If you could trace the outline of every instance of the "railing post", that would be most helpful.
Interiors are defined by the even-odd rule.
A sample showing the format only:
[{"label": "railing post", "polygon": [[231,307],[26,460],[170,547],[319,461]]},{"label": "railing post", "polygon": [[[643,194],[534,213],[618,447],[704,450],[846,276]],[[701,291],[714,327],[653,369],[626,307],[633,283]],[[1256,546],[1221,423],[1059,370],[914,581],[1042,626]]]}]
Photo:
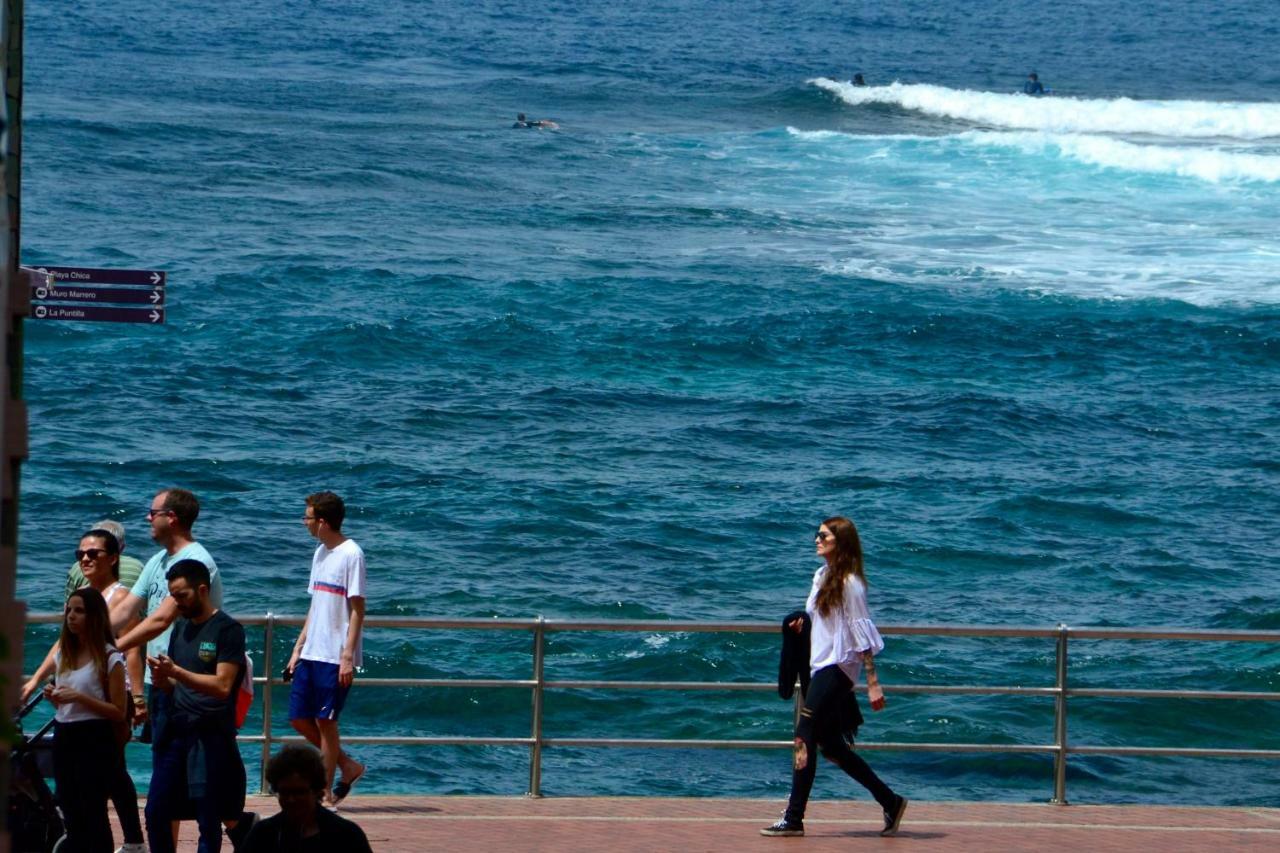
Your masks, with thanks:
[{"label": "railing post", "polygon": [[534,628],[533,657],[533,679],[535,683],[532,691],[531,740],[529,781],[527,797],[541,797],[540,782],[541,770],[543,700],[544,683],[545,619],[539,615]]},{"label": "railing post", "polygon": [[273,661],[273,646],[275,615],[269,611],[265,616],[264,636],[263,673],[265,680],[263,686],[263,738],[261,759],[260,794],[268,793],[267,765],[271,756],[272,730],[272,709]]},{"label": "railing post", "polygon": [[1056,748],[1054,767],[1054,793],[1050,803],[1066,806],[1067,713],[1068,634],[1070,629],[1064,624],[1059,624],[1056,648],[1056,666],[1055,687],[1056,685],[1054,740]]}]

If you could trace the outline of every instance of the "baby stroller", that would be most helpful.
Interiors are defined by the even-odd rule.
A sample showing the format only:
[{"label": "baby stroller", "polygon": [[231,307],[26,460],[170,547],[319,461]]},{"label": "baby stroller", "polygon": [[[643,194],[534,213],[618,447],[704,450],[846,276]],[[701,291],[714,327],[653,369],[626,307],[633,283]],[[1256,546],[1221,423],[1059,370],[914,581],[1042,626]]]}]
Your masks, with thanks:
[{"label": "baby stroller", "polygon": [[59,850],[65,837],[63,820],[52,793],[45,780],[52,777],[52,718],[29,737],[22,733],[21,722],[43,698],[42,692],[37,692],[14,717],[15,739],[10,758],[10,782],[7,825],[11,836],[11,850],[15,853],[48,853]]}]

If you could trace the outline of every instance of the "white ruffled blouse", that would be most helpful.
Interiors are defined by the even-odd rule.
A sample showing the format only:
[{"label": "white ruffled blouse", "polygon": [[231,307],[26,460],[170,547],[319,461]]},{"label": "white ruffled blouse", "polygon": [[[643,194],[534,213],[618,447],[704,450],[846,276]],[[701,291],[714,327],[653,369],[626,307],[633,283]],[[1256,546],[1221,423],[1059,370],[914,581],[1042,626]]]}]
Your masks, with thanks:
[{"label": "white ruffled blouse", "polygon": [[855,684],[861,669],[861,654],[869,649],[875,655],[884,649],[884,642],[872,620],[867,604],[865,585],[852,573],[846,580],[843,608],[822,616],[818,613],[815,601],[827,568],[824,564],[815,573],[805,608],[812,621],[810,640],[810,665],[811,675],[826,666],[837,665]]}]

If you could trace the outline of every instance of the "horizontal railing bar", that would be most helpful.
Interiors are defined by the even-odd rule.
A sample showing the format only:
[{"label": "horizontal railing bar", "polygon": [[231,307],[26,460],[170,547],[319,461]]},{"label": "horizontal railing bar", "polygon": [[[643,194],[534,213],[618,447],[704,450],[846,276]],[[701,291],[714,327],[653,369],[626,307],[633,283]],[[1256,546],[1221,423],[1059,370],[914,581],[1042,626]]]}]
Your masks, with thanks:
[{"label": "horizontal railing bar", "polygon": [[1271,701],[1280,701],[1280,693],[1270,692],[1197,691],[1150,689],[1079,688],[1068,688],[1065,693],[1070,697],[1116,698],[1118,697],[1133,698],[1213,699]]},{"label": "horizontal railing bar", "polygon": [[1184,640],[1214,642],[1262,642],[1275,643],[1280,642],[1280,631],[1261,631],[1163,628],[1126,628],[1120,629],[1084,627],[1074,627],[1066,629],[1073,639],[1169,640]]},{"label": "horizontal railing bar", "polygon": [[[743,749],[789,749],[793,747],[793,740],[717,740],[671,739],[595,738],[543,738],[543,746],[566,747],[654,748]],[[1058,748],[1052,745],[1016,744],[928,743],[868,742],[858,741],[858,750],[905,751],[1016,753],[1054,753]]]},{"label": "horizontal railing bar", "polygon": [[608,681],[586,680],[546,680],[543,688],[574,689],[671,690],[712,691],[720,690],[729,691],[776,692],[776,684],[753,682],[704,682],[682,681]]},{"label": "horizontal railing bar", "polygon": [[[720,740],[609,738],[543,738],[543,747],[614,748],[776,749],[790,749],[794,744],[789,740]],[[1131,747],[1078,745],[1067,747],[1067,753],[1081,755],[1194,757],[1226,757],[1258,759],[1280,759],[1280,750],[1213,748]],[[930,743],[877,742],[858,741],[858,750],[922,752],[987,753],[1023,753],[1050,754],[1058,751],[1055,745],[1027,744]],[[459,736],[403,737],[384,736],[352,736],[343,738],[344,742],[377,745],[531,746],[532,738],[492,738]],[[241,735],[236,739],[242,743],[261,743],[264,738],[260,735]],[[273,742],[305,743],[304,737],[273,737]]]},{"label": "horizontal railing bar", "polygon": [[[897,685],[881,685],[885,693],[915,693],[965,695],[1016,695],[1056,697],[1060,691],[1055,687],[989,686],[977,685],[939,685],[917,684],[899,684]],[[861,692],[866,693],[866,685],[856,688]]]},{"label": "horizontal railing bar", "polygon": [[[878,626],[881,634],[921,636],[995,638],[1003,637],[1056,638],[1063,632],[1076,639],[1151,640],[1179,640],[1213,642],[1257,642],[1280,643],[1280,631],[1261,631],[1173,628],[1130,628],[1053,626],[903,624]],[[750,621],[590,620],[547,619],[541,623],[547,631],[656,632],[689,633],[766,633],[780,631],[778,622]],[[391,617],[370,615],[365,620],[366,627],[414,628],[427,630],[448,629],[498,630],[532,630],[540,623],[538,619],[482,618]],[[61,612],[41,612],[27,614],[27,622],[34,624],[56,624],[63,618]],[[303,616],[277,615],[272,617],[276,625],[302,626]],[[266,625],[267,616],[232,614],[244,625]]]},{"label": "horizontal railing bar", "polygon": [[780,623],[753,621],[705,621],[639,620],[584,620],[548,619],[543,623],[545,630],[566,632],[579,631],[626,632],[719,633],[780,633]]},{"label": "horizontal railing bar", "polygon": [[1280,759],[1280,750],[1233,749],[1223,748],[1184,748],[1138,747],[1082,746],[1069,746],[1067,752],[1073,754],[1090,755],[1198,757],[1223,757]]},{"label": "horizontal railing bar", "polygon": [[[777,685],[760,682],[626,681],[622,680],[549,680],[544,683],[545,688],[572,689],[667,690],[773,692]],[[1148,698],[1267,701],[1280,701],[1280,692],[1195,691],[1164,689],[1068,688],[1065,693],[1070,697],[1113,698]],[[537,682],[529,679],[428,679],[360,677],[357,683],[363,687],[515,688],[531,689]],[[1042,687],[899,684],[883,687],[886,693],[917,693],[943,695],[1020,695],[1050,697],[1058,695],[1057,687]],[[254,676],[254,685],[264,685],[269,681],[266,676]],[[274,676],[269,682],[275,687],[285,683]],[[858,686],[857,691],[865,693],[865,686]]]},{"label": "horizontal railing bar", "polygon": [[[534,742],[528,737],[495,737],[445,736],[350,736],[343,734],[342,744],[437,746],[441,745],[478,746],[513,746],[528,747]],[[273,743],[307,743],[306,739],[300,736],[272,737]]]},{"label": "horizontal railing bar", "polygon": [[452,688],[532,688],[537,682],[527,679],[424,679],[402,678],[377,678],[360,676],[353,683],[365,687],[429,687]]},{"label": "horizontal railing bar", "polygon": [[[775,692],[777,684],[767,683],[735,682],[585,680],[549,680],[544,683],[546,688],[572,689],[669,690],[712,691],[718,690],[764,692]],[[976,686],[941,686],[904,684],[883,687],[886,693],[931,693],[956,694],[1057,696],[1058,691],[1056,687]],[[858,690],[865,693],[865,686],[859,686]]]}]

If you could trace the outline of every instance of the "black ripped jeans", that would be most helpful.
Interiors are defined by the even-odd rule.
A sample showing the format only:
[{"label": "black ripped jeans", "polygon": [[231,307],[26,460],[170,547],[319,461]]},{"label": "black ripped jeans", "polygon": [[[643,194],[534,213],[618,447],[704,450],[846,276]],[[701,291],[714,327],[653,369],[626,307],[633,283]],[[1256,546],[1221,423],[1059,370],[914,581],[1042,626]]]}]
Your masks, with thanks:
[{"label": "black ripped jeans", "polygon": [[884,810],[889,811],[897,804],[897,796],[850,747],[840,731],[839,710],[840,699],[853,689],[853,684],[838,666],[832,665],[818,670],[812,677],[795,735],[804,741],[807,752],[807,764],[801,769],[793,771],[792,789],[785,816],[788,821],[802,821],[816,772],[818,750],[869,791]]}]

